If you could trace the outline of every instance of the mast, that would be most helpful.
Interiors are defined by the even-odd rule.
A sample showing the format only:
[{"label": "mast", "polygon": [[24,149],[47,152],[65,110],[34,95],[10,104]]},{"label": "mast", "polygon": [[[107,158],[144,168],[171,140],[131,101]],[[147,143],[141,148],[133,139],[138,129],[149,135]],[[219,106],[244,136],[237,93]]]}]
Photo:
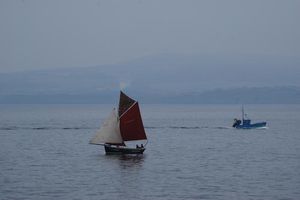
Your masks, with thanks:
[{"label": "mast", "polygon": [[242,105],[242,120],[244,121],[245,114],[244,113],[244,105]]}]

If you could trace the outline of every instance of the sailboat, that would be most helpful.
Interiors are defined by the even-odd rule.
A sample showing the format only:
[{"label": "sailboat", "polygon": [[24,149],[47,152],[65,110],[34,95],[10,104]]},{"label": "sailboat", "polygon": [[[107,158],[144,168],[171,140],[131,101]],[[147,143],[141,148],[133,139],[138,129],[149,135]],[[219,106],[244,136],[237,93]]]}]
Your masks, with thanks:
[{"label": "sailboat", "polygon": [[248,117],[247,119],[247,114],[245,114],[244,110],[244,106],[242,106],[242,120],[238,119],[236,119],[235,117],[234,122],[232,126],[235,128],[240,129],[246,129],[261,128],[265,128],[267,123],[265,122],[251,123],[251,121]]},{"label": "sailboat", "polygon": [[[147,137],[144,129],[143,122],[141,116],[138,102],[125,94],[124,92],[120,91],[119,107],[117,112],[114,107],[111,113],[104,122],[100,129],[96,134],[90,141],[90,144],[103,145],[105,149],[106,154],[141,154],[145,151],[145,147],[147,143]],[[145,144],[137,145],[134,147],[127,147],[126,142],[132,141],[139,141],[146,142]]]}]

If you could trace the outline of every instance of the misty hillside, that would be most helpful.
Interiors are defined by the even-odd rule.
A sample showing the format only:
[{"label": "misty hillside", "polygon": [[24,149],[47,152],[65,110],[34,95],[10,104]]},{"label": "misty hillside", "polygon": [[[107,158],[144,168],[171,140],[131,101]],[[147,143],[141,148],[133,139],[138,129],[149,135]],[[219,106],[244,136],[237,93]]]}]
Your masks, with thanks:
[{"label": "misty hillside", "polygon": [[275,101],[285,103],[299,103],[299,89],[295,87],[281,87],[285,86],[300,86],[300,63],[291,62],[289,58],[266,57],[258,56],[247,56],[236,58],[231,56],[193,55],[177,55],[164,54],[137,59],[130,62],[111,65],[96,66],[92,67],[54,69],[48,70],[30,71],[0,74],[0,103],[20,103],[24,102],[47,103],[98,103],[109,102],[121,88],[139,98],[147,97],[147,102],[180,102],[188,96],[189,100],[183,100],[187,103],[233,103],[243,101],[248,101],[254,103],[271,103]]}]

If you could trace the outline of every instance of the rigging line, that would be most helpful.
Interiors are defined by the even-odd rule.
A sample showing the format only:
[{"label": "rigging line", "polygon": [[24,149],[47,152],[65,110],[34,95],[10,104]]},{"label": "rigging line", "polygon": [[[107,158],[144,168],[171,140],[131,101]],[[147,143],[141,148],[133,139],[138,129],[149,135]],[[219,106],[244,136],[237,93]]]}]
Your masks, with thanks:
[{"label": "rigging line", "polygon": [[146,139],[146,142],[144,146],[145,148],[148,143],[148,139]]},{"label": "rigging line", "polygon": [[119,118],[119,119],[133,107],[137,102],[136,100],[134,103],[134,104],[131,105]]}]

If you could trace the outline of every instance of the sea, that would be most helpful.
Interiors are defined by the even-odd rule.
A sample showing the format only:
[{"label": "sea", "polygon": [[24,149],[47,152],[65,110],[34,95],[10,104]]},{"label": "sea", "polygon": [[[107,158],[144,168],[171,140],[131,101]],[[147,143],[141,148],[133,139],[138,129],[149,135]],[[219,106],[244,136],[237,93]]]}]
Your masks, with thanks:
[{"label": "sea", "polygon": [[241,117],[241,105],[149,105],[140,103],[141,112],[148,139],[146,150],[143,155],[106,155],[103,146],[88,144],[90,140],[110,113],[114,105],[79,104],[65,105],[0,105],[0,200],[7,200],[115,200],[123,199],[162,200],[190,199],[235,200],[300,200],[300,105],[244,105],[246,112],[253,122],[266,121],[268,127],[264,129],[238,130],[231,127],[234,118]]}]

